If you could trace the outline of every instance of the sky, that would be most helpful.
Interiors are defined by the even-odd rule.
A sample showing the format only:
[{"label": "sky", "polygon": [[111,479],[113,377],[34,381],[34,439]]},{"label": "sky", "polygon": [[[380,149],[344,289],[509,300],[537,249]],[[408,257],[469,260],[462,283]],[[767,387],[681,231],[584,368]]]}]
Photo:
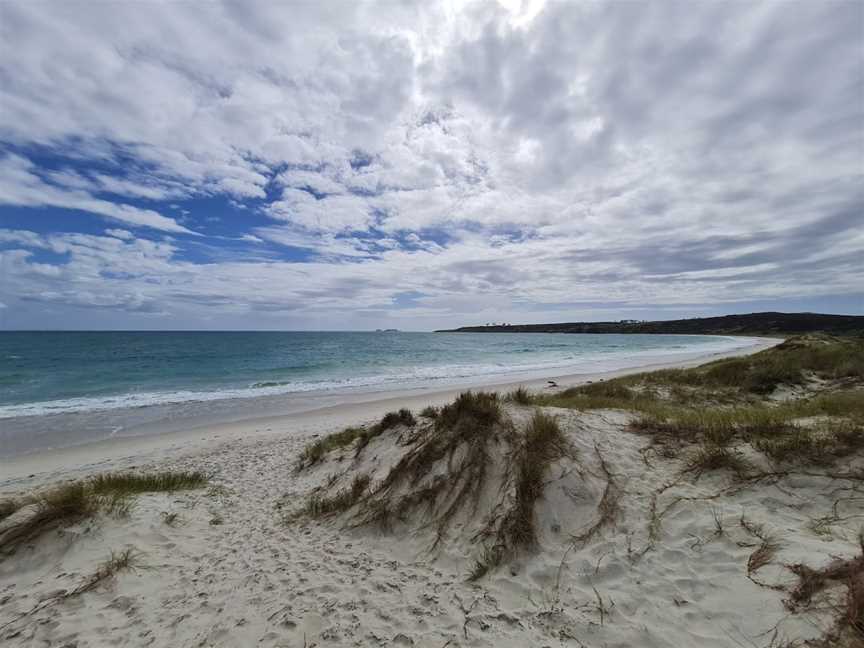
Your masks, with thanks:
[{"label": "sky", "polygon": [[47,2],[6,0],[0,4],[0,329],[429,329],[492,322],[534,323],[587,320],[663,319],[767,310],[864,314],[864,2],[441,2]]}]

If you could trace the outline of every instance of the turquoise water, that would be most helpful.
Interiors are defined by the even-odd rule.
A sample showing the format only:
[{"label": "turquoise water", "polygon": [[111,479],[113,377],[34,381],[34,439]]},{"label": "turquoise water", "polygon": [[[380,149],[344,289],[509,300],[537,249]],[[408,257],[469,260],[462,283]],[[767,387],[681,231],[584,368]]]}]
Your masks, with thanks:
[{"label": "turquoise water", "polygon": [[648,362],[654,357],[727,350],[746,342],[729,338],[698,336],[534,334],[452,334],[385,332],[1,332],[0,337],[0,451],[32,446],[21,439],[28,435],[49,435],[52,445],[106,437],[144,422],[181,418],[186,412],[218,409],[218,402],[260,398],[277,399],[288,395],[422,388],[489,382],[511,374],[532,372],[549,375],[609,370]]}]

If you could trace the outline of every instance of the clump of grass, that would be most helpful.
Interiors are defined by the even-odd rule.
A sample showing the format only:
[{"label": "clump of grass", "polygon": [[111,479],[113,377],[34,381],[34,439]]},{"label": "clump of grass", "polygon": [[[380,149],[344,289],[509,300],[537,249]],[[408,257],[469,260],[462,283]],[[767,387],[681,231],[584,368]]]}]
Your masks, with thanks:
[{"label": "clump of grass", "polygon": [[138,564],[139,554],[131,547],[119,552],[112,551],[108,559],[104,561],[85,583],[74,590],[74,595],[80,594],[94,589],[103,582],[112,578],[122,571],[135,568]]},{"label": "clump of grass", "polygon": [[325,496],[320,493],[315,493],[307,499],[303,512],[310,517],[320,517],[346,511],[355,505],[366,492],[371,482],[370,476],[366,474],[358,474],[350,485],[331,496]]},{"label": "clump of grass", "polygon": [[[43,598],[35,605],[26,611],[19,614],[10,620],[0,625],[0,630],[4,630],[13,624],[40,611],[58,603],[76,597],[93,590],[103,583],[113,578],[122,571],[135,568],[140,566],[139,555],[134,549],[128,548],[119,552],[112,552],[106,561],[99,565],[96,571],[75,588],[69,591],[61,590],[56,594]],[[14,637],[18,632],[13,632]]]},{"label": "clump of grass", "polygon": [[9,499],[0,500],[0,521],[16,512],[23,504],[18,500],[9,498]]},{"label": "clump of grass", "polygon": [[160,472],[156,473],[116,473],[100,475],[84,480],[66,483],[23,499],[23,503],[36,505],[34,512],[15,526],[7,530],[0,539],[0,554],[10,553],[26,542],[54,528],[92,517],[101,512],[117,516],[127,516],[132,506],[131,496],[146,492],[169,491],[202,486],[208,479],[203,473],[191,472]]},{"label": "clump of grass", "polygon": [[637,392],[627,385],[634,380],[629,377],[584,384],[569,388],[557,394],[539,395],[534,398],[535,403],[542,405],[582,410],[599,409],[624,409],[641,411],[645,410],[650,411],[656,404],[656,398]]},{"label": "clump of grass", "polygon": [[362,437],[365,431],[362,427],[349,427],[341,431],[323,437],[306,446],[301,453],[298,465],[298,469],[302,469],[320,462],[326,454],[336,449],[348,447],[354,443],[358,438]]},{"label": "clump of grass", "polygon": [[411,411],[405,408],[403,408],[395,412],[389,412],[383,416],[379,422],[363,432],[359,437],[356,449],[356,455],[359,455],[371,440],[381,435],[383,432],[401,425],[409,428],[415,426],[417,422]]},{"label": "clump of grass", "polygon": [[803,463],[822,464],[829,463],[839,457],[846,456],[864,447],[864,430],[858,424],[847,421],[833,421],[817,427],[805,427],[791,426],[783,433],[751,440],[753,446],[774,460],[781,463]]},{"label": "clump of grass", "polygon": [[384,415],[379,423],[375,426],[383,432],[399,425],[403,425],[409,427],[416,425],[416,420],[412,413],[409,409],[403,408],[395,412],[390,412]]},{"label": "clump of grass", "polygon": [[552,463],[566,456],[575,457],[575,451],[561,430],[556,419],[538,410],[534,415],[526,429],[523,443],[517,454],[515,465],[516,475],[515,498],[512,506],[504,517],[499,534],[501,543],[512,551],[532,548],[538,543],[534,515],[535,502],[542,496],[544,488],[544,475]]},{"label": "clump of grass", "polygon": [[96,495],[130,495],[148,492],[169,492],[202,487],[208,482],[208,478],[204,473],[196,471],[165,471],[148,473],[111,473],[98,475],[90,479],[89,486]]},{"label": "clump of grass", "polygon": [[531,405],[533,401],[532,396],[526,388],[521,386],[516,389],[511,391],[505,396],[505,400],[507,401],[526,406]]},{"label": "clump of grass", "polygon": [[421,410],[420,415],[421,417],[434,420],[438,416],[439,412],[438,408],[430,405]]},{"label": "clump of grass", "polygon": [[497,393],[491,392],[474,392],[469,390],[458,395],[454,402],[441,408],[436,423],[437,429],[454,428],[468,428],[473,426],[486,429],[502,420],[502,412]]},{"label": "clump of grass", "polygon": [[723,469],[731,470],[739,477],[745,475],[749,470],[751,466],[741,454],[725,445],[721,445],[711,442],[706,442],[696,449],[688,460],[684,468],[685,472],[693,472],[697,477],[705,472]]},{"label": "clump of grass", "polygon": [[[507,432],[497,394],[469,391],[460,394],[453,402],[441,408],[435,422],[434,430],[418,438],[411,449],[393,466],[383,480],[364,502],[357,521],[358,525],[374,524],[384,529],[389,528],[395,519],[403,519],[408,512],[420,507],[432,516],[437,535],[433,548],[441,541],[453,517],[466,506],[476,507],[486,479],[490,459],[489,448],[499,432]],[[432,475],[437,465],[447,459],[447,473],[443,475]]]},{"label": "clump of grass", "polygon": [[807,608],[816,595],[833,585],[843,585],[846,589],[844,604],[837,607],[836,630],[827,633],[826,644],[839,645],[845,639],[849,640],[849,645],[859,646],[864,638],[864,535],[859,534],[860,554],[850,559],[836,559],[822,569],[815,569],[800,563],[788,567],[799,578],[799,582],[791,592],[786,604],[788,608],[794,612]]},{"label": "clump of grass", "polygon": [[66,523],[72,523],[91,516],[97,511],[99,501],[92,494],[83,482],[71,482],[52,489],[32,499],[37,506],[36,512],[8,531],[0,539],[0,554],[10,552],[31,539],[51,529]]}]

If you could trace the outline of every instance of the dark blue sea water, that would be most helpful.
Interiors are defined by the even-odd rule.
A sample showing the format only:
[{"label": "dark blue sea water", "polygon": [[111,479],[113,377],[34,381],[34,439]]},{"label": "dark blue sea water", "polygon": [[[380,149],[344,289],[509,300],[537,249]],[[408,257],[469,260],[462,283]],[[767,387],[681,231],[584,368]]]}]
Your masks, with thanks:
[{"label": "dark blue sea water", "polygon": [[529,334],[453,334],[385,332],[0,332],[0,451],[23,447],[19,437],[37,430],[58,428],[71,439],[80,442],[86,428],[86,439],[113,434],[136,421],[154,418],[145,414],[153,408],[171,406],[170,417],[206,404],[212,409],[224,401],[305,393],[405,389],[489,382],[517,373],[544,372],[549,375],[600,371],[650,363],[652,359],[686,353],[724,351],[747,343],[739,339],[697,336]]}]

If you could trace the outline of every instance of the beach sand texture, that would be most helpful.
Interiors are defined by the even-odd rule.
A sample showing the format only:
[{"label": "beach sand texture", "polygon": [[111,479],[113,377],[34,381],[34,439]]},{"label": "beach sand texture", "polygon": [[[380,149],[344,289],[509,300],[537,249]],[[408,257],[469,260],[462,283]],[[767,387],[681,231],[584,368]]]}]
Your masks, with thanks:
[{"label": "beach sand texture", "polygon": [[[315,465],[297,471],[298,458],[311,440],[339,428],[325,424],[314,433],[271,433],[208,443],[182,454],[166,446],[145,456],[117,458],[4,482],[3,490],[17,490],[113,469],[195,470],[211,475],[207,487],[137,496],[125,517],[103,515],[49,532],[0,561],[0,639],[8,646],[484,646],[512,647],[539,646],[775,646],[822,637],[832,620],[831,614],[793,614],[785,602],[798,579],[785,565],[825,566],[838,556],[858,555],[859,482],[842,476],[862,467],[860,456],[833,470],[795,471],[752,482],[735,480],[729,472],[682,473],[687,455],[667,458],[646,450],[652,441],[628,427],[634,415],[618,410],[581,411],[544,407],[558,422],[577,459],[555,459],[545,473],[545,489],[535,509],[539,547],[515,556],[477,581],[467,580],[480,549],[473,533],[501,500],[497,457],[478,501],[453,518],[444,541],[432,552],[436,529],[418,516],[386,533],[368,525],[354,526],[356,510],[316,520],[296,515],[314,488],[337,488],[361,472],[378,481],[411,449],[412,429],[400,424],[374,438],[360,454],[351,449],[331,452]],[[77,594],[103,561],[126,549],[134,553],[132,566]],[[535,407],[506,403],[502,409],[516,431],[528,426]],[[754,568],[753,555],[765,542],[759,535],[776,539],[777,546],[765,564]],[[573,538],[596,526],[595,533],[579,542]],[[747,457],[767,471],[763,457]]]}]

